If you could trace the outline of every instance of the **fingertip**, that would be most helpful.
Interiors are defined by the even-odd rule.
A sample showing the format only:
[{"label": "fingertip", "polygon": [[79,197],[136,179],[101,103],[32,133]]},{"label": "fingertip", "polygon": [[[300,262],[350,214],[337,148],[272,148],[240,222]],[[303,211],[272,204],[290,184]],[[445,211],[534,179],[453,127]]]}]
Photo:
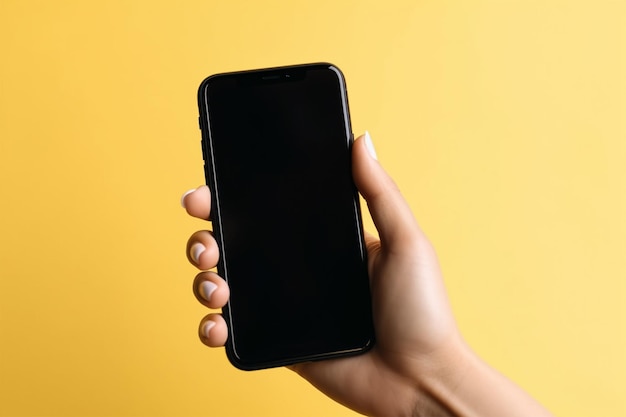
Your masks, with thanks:
[{"label": "fingertip", "polygon": [[191,246],[189,254],[194,263],[199,264],[200,262],[200,257],[202,253],[206,251],[206,247],[201,243],[200,242],[196,242]]},{"label": "fingertip", "polygon": [[201,332],[201,336],[205,338],[205,339],[209,339],[210,337],[210,332],[212,328],[216,325],[216,322],[212,320],[206,320],[202,325],[200,330]]},{"label": "fingertip", "polygon": [[378,158],[372,141],[370,136],[369,131],[365,131],[365,133],[363,136],[364,144],[369,154],[373,159],[377,160]]},{"label": "fingertip", "polygon": [[405,243],[414,241],[420,232],[409,206],[395,182],[378,161],[371,140],[371,136],[367,132],[356,140],[353,147],[352,168],[354,181],[360,193],[365,199],[380,237],[387,247],[402,247]]},{"label": "fingertip", "polygon": [[378,194],[386,190],[392,181],[378,161],[376,152],[373,146],[370,134],[366,131],[363,135],[359,136],[355,141],[353,148],[352,168],[354,180],[361,194],[367,199],[371,196]]},{"label": "fingertip", "polygon": [[366,157],[366,158],[371,160],[378,161],[378,156],[373,143],[372,138],[370,133],[366,130],[364,133],[356,138],[353,144],[353,152],[356,152],[358,154],[358,158]]},{"label": "fingertip", "polygon": [[211,281],[207,280],[203,280],[198,287],[198,291],[200,295],[206,302],[210,302],[211,300],[212,295],[218,288],[217,284]]},{"label": "fingertip", "polygon": [[187,208],[185,202],[186,197],[190,194],[196,191],[195,187],[194,189],[187,190],[182,196],[180,202],[181,206],[186,209]]},{"label": "fingertip", "polygon": [[206,271],[198,274],[195,279],[193,285],[193,291],[198,301],[207,307],[215,309],[219,309],[224,307],[228,301],[230,294],[229,287],[225,280],[215,273],[211,271]]},{"label": "fingertip", "polygon": [[217,265],[220,255],[218,246],[210,231],[205,230],[201,230],[192,235],[187,242],[186,253],[187,258],[191,264],[202,270],[208,270],[213,268]]},{"label": "fingertip", "polygon": [[222,316],[216,313],[217,314],[211,314],[205,317],[200,324],[198,331],[199,337],[202,343],[210,347],[223,347],[227,339],[228,332],[226,324]]},{"label": "fingertip", "polygon": [[197,188],[185,192],[181,198],[181,206],[186,209],[187,213],[194,217],[200,218],[205,220],[209,218],[211,205],[211,195],[210,190],[207,185],[202,185]]}]

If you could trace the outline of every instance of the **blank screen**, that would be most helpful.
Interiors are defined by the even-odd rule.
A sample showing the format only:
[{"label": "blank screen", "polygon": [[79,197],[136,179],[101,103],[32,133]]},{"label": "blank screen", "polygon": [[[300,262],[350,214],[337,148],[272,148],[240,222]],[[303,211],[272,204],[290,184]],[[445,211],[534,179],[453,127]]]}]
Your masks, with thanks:
[{"label": "blank screen", "polygon": [[233,352],[241,363],[250,364],[290,361],[322,354],[361,348],[369,343],[372,337],[370,298],[357,197],[350,170],[350,130],[342,81],[338,73],[326,65],[265,76],[261,73],[243,73],[219,76],[211,79],[205,91],[209,124],[209,147],[213,165],[206,161],[214,192],[214,228],[221,251],[220,273],[228,280],[231,292],[227,315]]}]

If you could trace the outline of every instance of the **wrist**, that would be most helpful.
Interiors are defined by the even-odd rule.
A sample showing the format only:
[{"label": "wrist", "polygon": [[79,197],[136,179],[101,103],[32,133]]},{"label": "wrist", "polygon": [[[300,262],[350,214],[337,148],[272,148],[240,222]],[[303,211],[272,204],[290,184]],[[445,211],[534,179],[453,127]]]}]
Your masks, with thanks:
[{"label": "wrist", "polygon": [[462,388],[477,370],[476,356],[468,345],[458,336],[441,348],[428,354],[418,372],[417,385],[417,396],[413,416],[449,416],[472,415],[464,404],[462,398],[459,394]]},{"label": "wrist", "polygon": [[480,359],[461,338],[456,342],[450,343],[447,347],[430,359],[431,364],[420,378],[418,399],[415,406],[413,416],[520,416],[551,416],[549,412],[518,386]]}]

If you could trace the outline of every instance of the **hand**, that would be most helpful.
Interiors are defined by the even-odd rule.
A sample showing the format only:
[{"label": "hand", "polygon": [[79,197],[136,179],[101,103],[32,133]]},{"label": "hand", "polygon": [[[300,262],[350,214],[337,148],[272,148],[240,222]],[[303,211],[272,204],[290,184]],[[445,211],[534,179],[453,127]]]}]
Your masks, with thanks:
[{"label": "hand", "polygon": [[[482,376],[491,383],[511,384],[478,360],[464,343],[458,331],[448,303],[435,251],[415,220],[408,205],[395,184],[378,162],[368,134],[356,140],[353,146],[353,178],[361,194],[365,199],[380,237],[366,236],[376,339],[375,347],[365,354],[347,358],[297,364],[291,368],[330,397],[356,411],[369,415],[385,415],[396,416],[422,414],[452,415],[457,413],[475,411],[487,414],[510,410],[476,399],[472,378]],[[194,292],[200,302],[211,308],[222,308],[228,300],[229,291],[226,282],[213,272],[201,272],[195,279]],[[192,235],[187,244],[187,254],[190,262],[202,270],[213,268],[217,263],[219,251],[210,231],[199,231]],[[201,340],[208,346],[223,346],[227,337],[227,326],[220,314],[211,314],[202,320],[199,331]],[[183,196],[183,205],[190,215],[203,219],[210,218],[210,190],[205,185]],[[485,397],[493,397],[486,385]],[[515,408],[515,403],[501,405]],[[469,373],[473,374],[471,378],[464,378]]]}]

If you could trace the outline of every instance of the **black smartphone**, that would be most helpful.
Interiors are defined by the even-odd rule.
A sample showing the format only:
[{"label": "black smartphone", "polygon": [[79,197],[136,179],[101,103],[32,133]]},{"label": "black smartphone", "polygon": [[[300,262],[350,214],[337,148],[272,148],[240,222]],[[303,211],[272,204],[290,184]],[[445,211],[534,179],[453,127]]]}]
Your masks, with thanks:
[{"label": "black smartphone", "polygon": [[358,194],[351,175],[351,147],[353,139],[344,76],[335,65],[320,63],[212,75],[201,83],[198,95],[206,180],[212,191],[212,211],[213,233],[220,249],[218,272],[230,285],[230,300],[222,312],[230,331],[225,350],[231,363],[240,369],[251,370],[361,353],[372,347],[374,340],[369,282]]}]

